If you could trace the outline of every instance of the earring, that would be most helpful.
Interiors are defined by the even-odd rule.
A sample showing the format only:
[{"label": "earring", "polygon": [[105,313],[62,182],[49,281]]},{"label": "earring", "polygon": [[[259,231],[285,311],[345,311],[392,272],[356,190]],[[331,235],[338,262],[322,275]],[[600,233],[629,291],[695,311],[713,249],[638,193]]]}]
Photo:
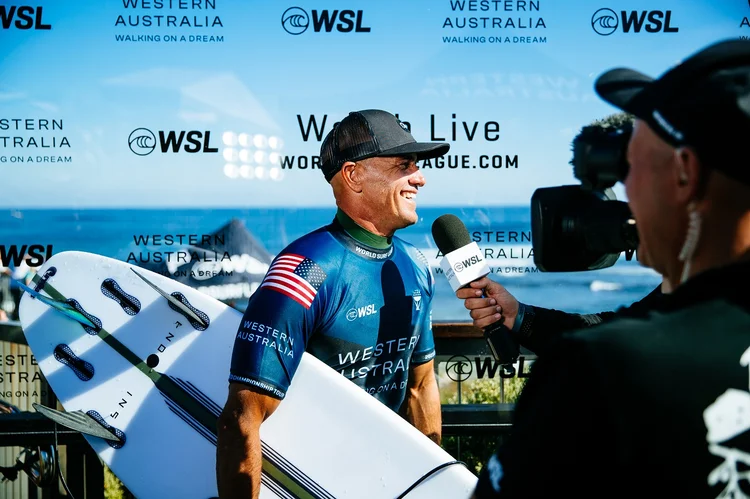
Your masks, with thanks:
[{"label": "earring", "polygon": [[678,160],[683,151],[683,147],[675,150],[675,158],[680,169],[679,173],[678,184],[682,186],[687,185],[688,181],[688,177],[684,167],[684,162]]},{"label": "earring", "polygon": [[702,220],[700,213],[695,209],[695,205],[692,201],[688,206],[688,215],[689,219],[686,237],[682,248],[678,257],[680,261],[684,262],[683,269],[680,281],[681,284],[685,282],[689,276],[691,262],[699,240]]}]

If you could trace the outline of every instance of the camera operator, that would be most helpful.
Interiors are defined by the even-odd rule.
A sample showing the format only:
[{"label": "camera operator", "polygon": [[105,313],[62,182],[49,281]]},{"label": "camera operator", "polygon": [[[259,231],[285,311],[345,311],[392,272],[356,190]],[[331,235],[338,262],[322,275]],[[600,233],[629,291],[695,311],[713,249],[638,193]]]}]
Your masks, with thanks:
[{"label": "camera operator", "polygon": [[747,368],[750,364],[750,221],[750,165],[746,164],[746,143],[750,133],[750,42],[735,40],[714,44],[696,53],[655,80],[632,70],[614,69],[599,77],[594,88],[603,99],[637,117],[627,151],[629,170],[623,178],[630,207],[637,222],[639,253],[651,267],[663,275],[672,292],[654,301],[640,317],[618,317],[602,325],[561,335],[557,343],[535,362],[532,375],[517,404],[513,434],[485,466],[474,496],[479,497],[742,497],[750,492],[747,470],[750,463],[750,397]]},{"label": "camera operator", "polygon": [[[654,300],[658,299],[668,286],[665,282],[639,301],[617,311],[610,311],[593,314],[574,314],[521,303],[501,284],[485,277],[457,290],[456,296],[464,301],[465,307],[469,310],[475,327],[483,329],[500,321],[520,344],[538,355],[542,354],[557,338],[561,333],[600,324],[608,321],[620,314],[636,314],[646,309]],[[627,167],[624,153],[634,118],[626,113],[618,113],[583,128],[573,141],[574,156],[571,163],[577,176],[586,184],[579,188],[579,192],[593,187],[604,188],[614,185],[616,178],[608,178],[610,173]],[[589,262],[594,261],[607,262],[600,266],[614,264],[614,259],[596,255],[588,258]],[[561,253],[575,253],[586,252],[586,247],[566,247]],[[614,253],[619,255],[621,249],[634,249],[633,242],[627,240]],[[569,266],[567,270],[589,270],[591,265],[584,266],[575,262],[582,267],[575,269]],[[550,243],[557,247],[566,243],[558,238]],[[550,262],[548,258],[542,265],[555,267],[558,262]],[[607,225],[614,226],[623,221],[614,218]],[[611,131],[626,131],[621,138]],[[601,162],[591,158],[608,158]],[[557,188],[545,189],[551,192]],[[547,228],[546,232],[554,232]]]}]

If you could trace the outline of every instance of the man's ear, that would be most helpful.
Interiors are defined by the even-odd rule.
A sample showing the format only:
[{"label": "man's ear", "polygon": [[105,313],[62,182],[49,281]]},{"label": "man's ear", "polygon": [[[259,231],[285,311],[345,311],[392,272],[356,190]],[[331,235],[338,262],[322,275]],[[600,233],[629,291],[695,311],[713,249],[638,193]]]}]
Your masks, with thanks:
[{"label": "man's ear", "polygon": [[694,149],[689,147],[681,147],[676,149],[674,153],[676,182],[678,187],[678,199],[686,204],[691,201],[695,201],[702,197],[701,188],[701,177],[703,173],[703,167]]},{"label": "man's ear", "polygon": [[362,186],[364,169],[361,164],[348,161],[342,165],[341,172],[342,181],[347,188],[357,193],[363,192]]}]

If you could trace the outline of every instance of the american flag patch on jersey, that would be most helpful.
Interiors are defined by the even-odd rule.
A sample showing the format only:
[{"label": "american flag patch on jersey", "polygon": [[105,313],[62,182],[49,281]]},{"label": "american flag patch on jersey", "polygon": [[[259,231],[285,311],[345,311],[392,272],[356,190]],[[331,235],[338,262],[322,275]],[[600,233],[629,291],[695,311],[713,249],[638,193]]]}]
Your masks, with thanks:
[{"label": "american flag patch on jersey", "polygon": [[260,287],[275,291],[285,295],[309,309],[319,289],[326,277],[326,272],[312,260],[303,256],[294,254],[283,254],[276,259],[269,269]]}]

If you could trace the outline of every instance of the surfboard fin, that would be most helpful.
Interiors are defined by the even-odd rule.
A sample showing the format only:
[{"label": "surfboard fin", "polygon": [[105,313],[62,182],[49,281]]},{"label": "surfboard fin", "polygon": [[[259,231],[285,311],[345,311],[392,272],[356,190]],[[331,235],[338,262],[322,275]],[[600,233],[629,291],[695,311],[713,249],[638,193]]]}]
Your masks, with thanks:
[{"label": "surfboard fin", "polygon": [[49,408],[40,404],[34,403],[32,405],[36,411],[40,413],[64,427],[77,431],[81,433],[97,437],[107,440],[112,440],[117,442],[121,442],[120,438],[108,430],[93,418],[87,414],[80,411],[64,412]]},{"label": "surfboard fin", "polygon": [[207,329],[208,325],[200,316],[198,316],[195,312],[178,300],[152,283],[143,276],[131,268],[132,271],[152,288],[176,307],[203,327]]},{"label": "surfboard fin", "polygon": [[51,307],[83,325],[96,329],[100,328],[68,303],[56,300],[50,297],[43,295],[27,286],[21,282],[17,281],[15,282],[27,293],[34,298]]}]

